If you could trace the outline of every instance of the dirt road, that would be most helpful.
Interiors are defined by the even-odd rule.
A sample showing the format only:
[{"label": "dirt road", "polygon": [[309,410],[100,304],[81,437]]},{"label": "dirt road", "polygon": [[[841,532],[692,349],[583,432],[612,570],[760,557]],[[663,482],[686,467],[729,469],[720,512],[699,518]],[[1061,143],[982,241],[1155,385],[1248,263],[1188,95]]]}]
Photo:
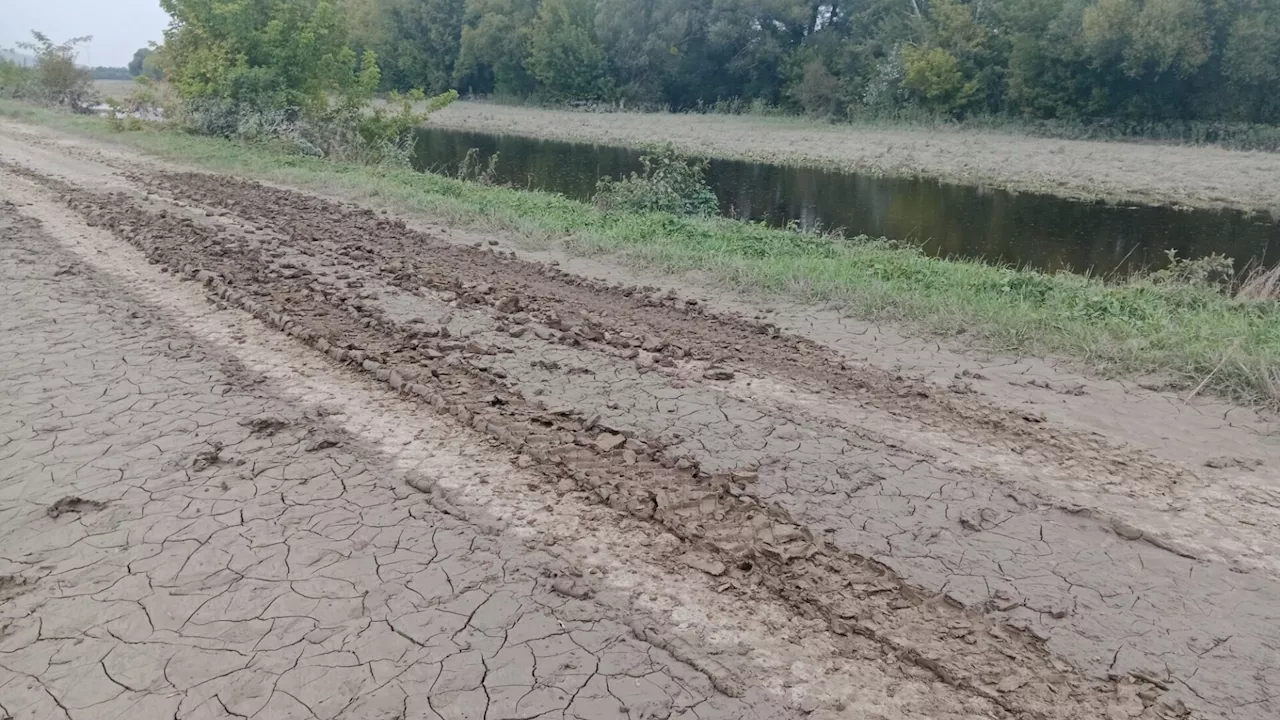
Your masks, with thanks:
[{"label": "dirt road", "polygon": [[609,283],[486,238],[473,247],[446,231],[295,191],[171,168],[14,125],[0,125],[1,365],[0,513],[5,602],[0,618],[0,710],[16,718],[605,718],[961,718],[1271,718],[1280,713],[1279,445],[1273,427],[1244,411],[1084,380],[1042,364],[964,359],[795,307],[765,313],[725,298],[642,285],[615,270]]}]

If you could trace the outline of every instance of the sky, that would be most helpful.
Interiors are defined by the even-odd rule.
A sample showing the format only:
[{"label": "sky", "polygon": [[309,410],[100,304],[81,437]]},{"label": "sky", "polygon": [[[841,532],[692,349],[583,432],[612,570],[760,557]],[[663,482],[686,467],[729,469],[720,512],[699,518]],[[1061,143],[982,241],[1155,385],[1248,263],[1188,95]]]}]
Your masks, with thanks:
[{"label": "sky", "polygon": [[56,42],[83,35],[93,35],[93,42],[82,45],[78,63],[88,66],[126,66],[135,51],[153,41],[160,41],[169,16],[159,7],[159,0],[2,0],[0,14],[0,48],[12,49],[17,42],[30,41],[30,30],[40,30]]}]

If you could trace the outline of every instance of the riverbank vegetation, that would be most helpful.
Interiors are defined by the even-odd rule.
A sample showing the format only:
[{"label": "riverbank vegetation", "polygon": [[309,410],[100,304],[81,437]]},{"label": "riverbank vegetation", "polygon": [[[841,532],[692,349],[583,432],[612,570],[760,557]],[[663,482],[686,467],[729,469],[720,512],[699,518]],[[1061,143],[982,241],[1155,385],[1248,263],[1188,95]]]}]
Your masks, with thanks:
[{"label": "riverbank vegetation", "polygon": [[432,117],[431,126],[453,130],[642,149],[655,144],[671,144],[685,154],[885,177],[921,178],[946,183],[1125,205],[1156,205],[1183,208],[1234,209],[1280,220],[1280,153],[1242,152],[1216,147],[1058,140],[999,130],[1000,126],[957,126],[952,123],[909,124],[897,121],[860,121],[850,126],[797,116],[773,116],[618,112],[602,113],[461,101]]},{"label": "riverbank vegetation", "polygon": [[430,92],[456,88],[464,94],[518,101],[653,110],[798,113],[841,119],[874,118],[915,121],[957,120],[1016,127],[1037,133],[1091,138],[1148,137],[1174,141],[1219,143],[1236,148],[1280,150],[1280,6],[1270,0],[680,0],[340,0],[351,19],[353,45],[375,50],[383,60],[385,88],[423,87]]},{"label": "riverbank vegetation", "polygon": [[[425,115],[451,103],[457,94],[447,88],[428,101],[421,90],[384,104],[371,102],[377,88],[417,80],[437,91],[457,72],[407,75],[393,54],[386,80],[377,53],[366,47],[358,54],[342,8],[326,0],[270,0],[259,4],[227,0],[161,0],[173,19],[156,61],[176,99],[159,122],[120,123],[114,113],[105,121],[0,99],[0,115],[137,148],[165,159],[226,173],[304,187],[434,218],[464,229],[505,233],[531,245],[552,245],[571,253],[604,255],[666,273],[694,272],[742,291],[834,304],[859,317],[897,321],[1003,352],[1059,354],[1106,374],[1155,375],[1189,389],[1208,389],[1239,400],[1280,403],[1280,304],[1274,299],[1275,275],[1259,275],[1242,284],[1221,258],[1172,263],[1168,271],[1117,282],[927,257],[916,248],[884,240],[814,234],[709,216],[709,192],[700,179],[705,164],[666,152],[650,156],[645,172],[601,185],[594,203],[410,170],[406,161],[411,136]],[[528,40],[527,53],[487,67],[494,84],[509,73],[526,73],[541,87],[553,79],[562,100],[611,86],[590,69],[609,66],[609,54],[593,48],[592,0],[542,0],[527,22],[503,25],[523,0],[467,0],[467,12],[485,11],[478,21],[493,33],[459,39],[459,54]],[[939,53],[923,50],[927,63],[950,65]],[[437,43],[449,48],[448,32]]]},{"label": "riverbank vegetation", "polygon": [[323,160],[270,144],[238,142],[159,129],[113,134],[101,121],[0,101],[0,113],[26,122],[124,144],[166,159],[220,172],[298,186],[483,232],[501,232],[533,247],[553,246],[570,253],[607,256],[659,272],[692,273],[745,292],[834,305],[856,317],[903,322],[921,331],[960,339],[997,352],[1059,355],[1099,373],[1121,376],[1155,376],[1188,394],[1198,387],[1240,401],[1280,404],[1280,301],[1258,297],[1257,290],[1277,279],[1256,275],[1253,290],[1240,294],[1234,275],[1221,273],[1221,261],[1175,265],[1175,271],[1115,282],[1065,273],[1053,274],[927,257],[914,248],[882,240],[810,234],[723,219],[604,208],[551,194],[495,187],[399,168]]},{"label": "riverbank vegetation", "polygon": [[[107,97],[109,125],[117,131],[140,129],[140,121],[163,118],[167,127],[185,132],[280,146],[291,151],[366,164],[407,164],[416,129],[434,112],[458,97],[451,89],[429,98],[419,89],[392,93],[383,101],[373,102],[382,82],[377,56],[371,50],[359,55],[349,45],[346,17],[328,0],[274,0],[264,3],[246,3],[233,0],[160,0],[172,19],[163,46],[139,50],[129,68],[119,74],[139,80],[125,98]],[[60,44],[33,30],[33,42],[18,45],[36,55],[32,66],[0,58],[0,96],[85,112],[99,97],[93,72],[77,65],[77,46],[90,38],[76,38]]]}]

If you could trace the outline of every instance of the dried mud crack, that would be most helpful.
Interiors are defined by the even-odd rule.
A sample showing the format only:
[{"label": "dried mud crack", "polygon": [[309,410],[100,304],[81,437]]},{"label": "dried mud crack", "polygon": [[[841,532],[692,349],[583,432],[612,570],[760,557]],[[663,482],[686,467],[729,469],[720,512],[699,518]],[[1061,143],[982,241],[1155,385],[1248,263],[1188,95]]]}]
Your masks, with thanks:
[{"label": "dried mud crack", "polygon": [[[7,201],[0,201],[0,287],[6,302],[0,316],[0,391],[5,399],[0,438],[0,716],[20,720],[115,718],[198,720],[551,718],[678,719],[790,718],[796,715],[754,692],[741,701],[719,694],[705,676],[610,617],[606,608],[560,596],[548,588],[548,557],[449,517],[402,484],[408,478],[371,446],[270,393],[231,356],[212,354],[159,309],[144,306],[86,264],[79,273],[54,274],[71,254]],[[190,469],[190,455],[212,445],[224,461]],[[309,450],[310,438],[320,433],[342,443]]]},{"label": "dried mud crack", "polygon": [[[155,265],[205,286],[212,302],[245,309],[270,326],[485,435],[559,492],[587,491],[596,501],[667,530],[690,545],[699,569],[715,577],[723,592],[767,591],[841,636],[870,639],[900,663],[919,668],[1007,716],[1045,718],[1269,717],[1277,670],[1272,648],[1280,638],[1267,604],[1280,595],[1270,580],[1237,575],[1133,538],[1144,536],[1061,508],[1016,486],[1002,467],[962,462],[926,447],[909,446],[826,411],[828,404],[853,403],[916,420],[959,441],[993,449],[1019,472],[1088,473],[1177,484],[1184,469],[985,404],[978,398],[844,360],[820,345],[746,318],[711,314],[695,301],[644,287],[604,285],[488,249],[452,246],[376,213],[254,183],[201,174],[145,173],[126,176],[130,190],[100,194],[9,163],[4,168],[57,193],[77,215],[136,247]],[[246,431],[264,439],[294,429],[281,417],[241,420]],[[339,447],[335,437],[307,437],[304,452]],[[1233,607],[1243,614],[1223,619],[1213,607]],[[718,682],[721,693],[741,695],[733,682]],[[586,596],[572,581],[561,595]]]}]

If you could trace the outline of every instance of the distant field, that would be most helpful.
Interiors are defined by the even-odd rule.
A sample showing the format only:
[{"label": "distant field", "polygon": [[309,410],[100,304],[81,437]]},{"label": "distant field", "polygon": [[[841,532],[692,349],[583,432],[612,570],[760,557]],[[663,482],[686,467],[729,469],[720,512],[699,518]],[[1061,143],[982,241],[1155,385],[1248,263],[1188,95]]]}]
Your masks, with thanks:
[{"label": "distant field", "polygon": [[132,92],[135,84],[132,80],[98,80],[94,81],[95,88],[105,97],[109,97],[122,98]]}]

